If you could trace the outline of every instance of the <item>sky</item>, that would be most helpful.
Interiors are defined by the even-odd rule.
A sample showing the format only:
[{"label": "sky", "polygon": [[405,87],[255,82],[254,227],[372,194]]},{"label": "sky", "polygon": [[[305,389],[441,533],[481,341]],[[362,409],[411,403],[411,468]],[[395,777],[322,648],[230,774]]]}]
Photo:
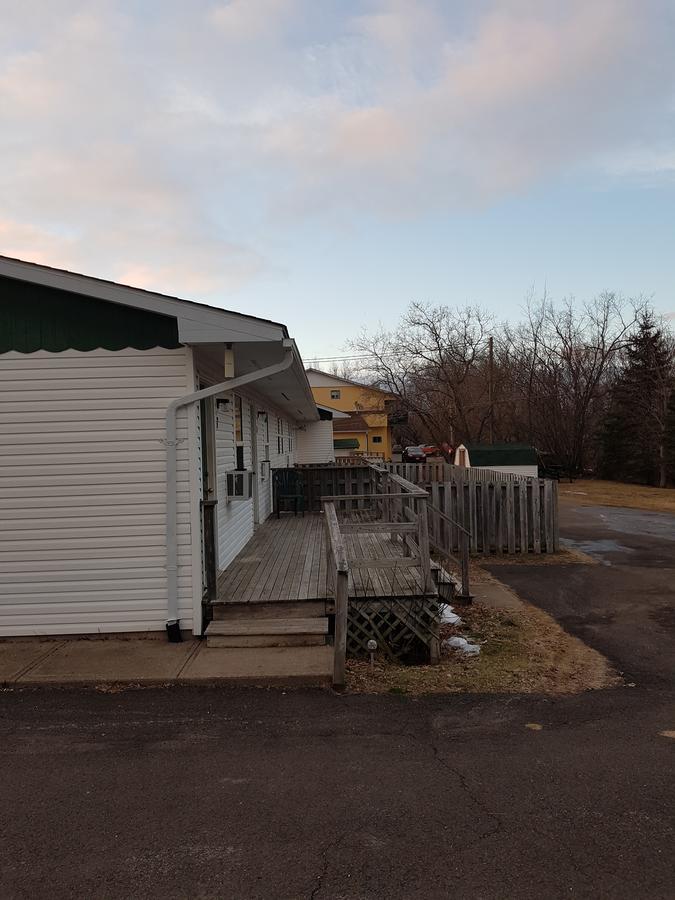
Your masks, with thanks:
[{"label": "sky", "polygon": [[364,328],[392,327],[411,301],[481,305],[501,319],[517,320],[529,291],[584,301],[604,290],[651,298],[656,310],[675,319],[675,1],[665,0],[148,0],[0,0],[0,253],[197,300],[286,323],[306,360],[349,355],[348,341]]}]

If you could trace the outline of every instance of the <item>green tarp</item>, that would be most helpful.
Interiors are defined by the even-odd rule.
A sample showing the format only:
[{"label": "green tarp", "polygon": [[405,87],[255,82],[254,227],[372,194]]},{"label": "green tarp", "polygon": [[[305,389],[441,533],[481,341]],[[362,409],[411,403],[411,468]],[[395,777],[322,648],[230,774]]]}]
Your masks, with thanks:
[{"label": "green tarp", "polygon": [[472,467],[491,466],[512,466],[537,465],[538,461],[536,449],[529,445],[516,443],[497,443],[495,444],[469,444],[465,445],[469,455],[469,460]]}]

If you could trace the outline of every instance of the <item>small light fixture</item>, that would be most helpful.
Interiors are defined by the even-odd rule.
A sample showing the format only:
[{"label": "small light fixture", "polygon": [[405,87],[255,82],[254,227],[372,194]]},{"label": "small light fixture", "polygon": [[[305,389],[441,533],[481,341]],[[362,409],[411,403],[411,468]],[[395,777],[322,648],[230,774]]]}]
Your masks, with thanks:
[{"label": "small light fixture", "polygon": [[375,652],[377,651],[378,645],[374,639],[370,639],[367,643],[367,649],[370,655],[370,663],[371,673],[374,669],[374,662]]}]

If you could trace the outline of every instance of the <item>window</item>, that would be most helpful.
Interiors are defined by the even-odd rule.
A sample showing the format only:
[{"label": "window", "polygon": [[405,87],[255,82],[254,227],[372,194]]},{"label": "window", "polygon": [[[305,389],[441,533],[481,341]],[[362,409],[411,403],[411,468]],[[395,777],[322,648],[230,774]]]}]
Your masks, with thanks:
[{"label": "window", "polygon": [[235,394],[234,403],[235,412],[234,419],[235,442],[236,464],[236,469],[241,471],[245,469],[244,460],[243,421],[242,398]]},{"label": "window", "polygon": [[229,472],[227,475],[227,502],[250,500],[253,490],[253,472]]},{"label": "window", "polygon": [[330,391],[330,396],[332,400],[339,400],[341,397],[341,392],[339,389],[335,389]]},{"label": "window", "polygon": [[277,453],[281,455],[284,451],[283,426],[283,421],[277,417]]},{"label": "window", "polygon": [[372,443],[374,444],[378,444],[382,443],[382,437],[380,436],[373,436],[372,439]]}]

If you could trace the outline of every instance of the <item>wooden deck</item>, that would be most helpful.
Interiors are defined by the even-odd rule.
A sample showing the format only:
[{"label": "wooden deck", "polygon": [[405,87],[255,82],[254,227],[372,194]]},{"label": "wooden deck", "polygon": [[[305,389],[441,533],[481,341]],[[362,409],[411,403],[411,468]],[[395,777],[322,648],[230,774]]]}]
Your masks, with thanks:
[{"label": "wooden deck", "polygon": [[[259,603],[330,599],[334,596],[327,584],[326,555],[323,516],[309,514],[304,517],[284,516],[280,519],[272,517],[258,527],[254,536],[230,565],[218,578],[217,597],[219,602],[242,602]],[[420,567],[389,565],[371,569],[349,570],[349,598],[419,596],[423,595],[423,579]],[[345,533],[348,556],[390,560],[403,559],[402,541],[391,542],[388,533],[366,533]]]}]

